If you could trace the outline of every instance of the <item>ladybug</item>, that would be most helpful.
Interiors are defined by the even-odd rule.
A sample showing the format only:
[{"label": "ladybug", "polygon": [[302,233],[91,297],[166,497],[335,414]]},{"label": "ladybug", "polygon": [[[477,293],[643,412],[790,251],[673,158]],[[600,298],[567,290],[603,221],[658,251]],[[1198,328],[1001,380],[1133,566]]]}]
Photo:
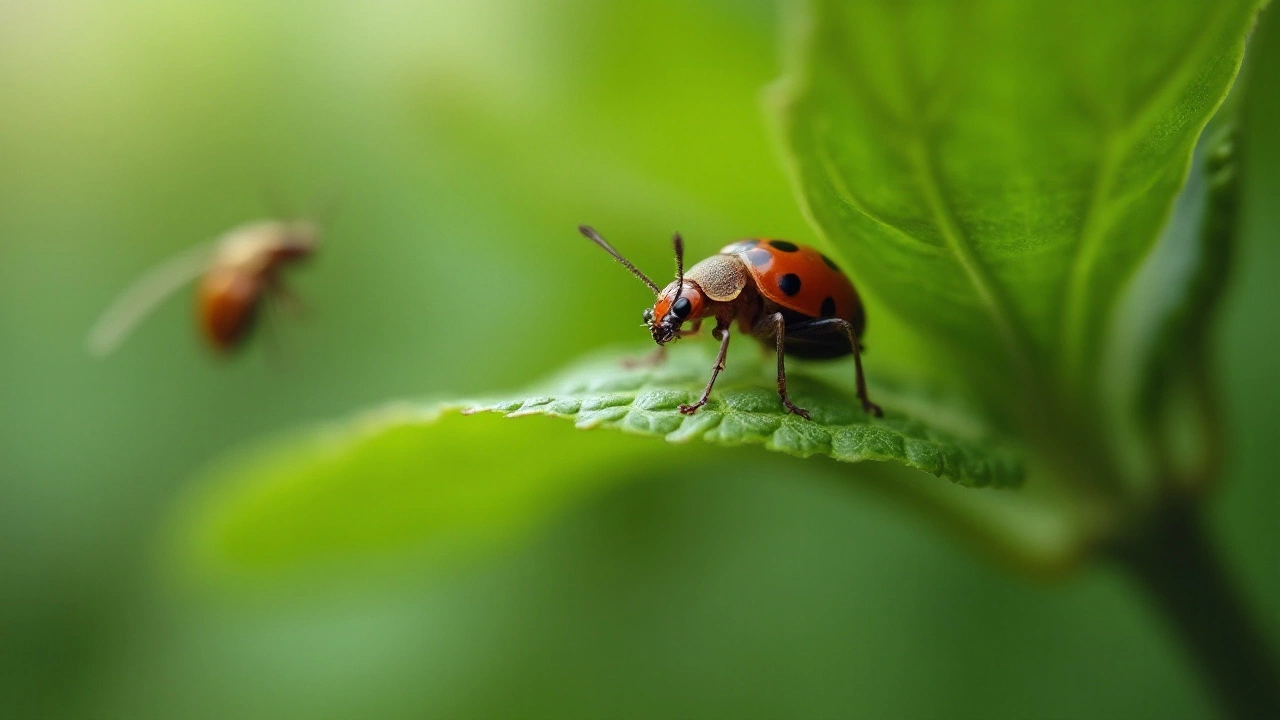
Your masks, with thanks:
[{"label": "ladybug", "polygon": [[739,331],[755,337],[768,348],[777,348],[777,391],[786,410],[809,420],[810,413],[791,402],[787,390],[784,355],[808,359],[832,359],[852,354],[855,361],[857,393],[865,412],[882,417],[882,409],[868,398],[860,356],[866,321],[863,306],[851,282],[831,259],[812,248],[780,239],[748,239],[734,242],[684,272],[683,241],[678,233],[673,236],[678,278],[662,289],[611,246],[591,227],[582,225],[579,231],[615,258],[655,293],[657,302],[643,313],[644,321],[660,351],[668,342],[698,334],[704,318],[716,320],[711,335],[721,343],[709,380],[698,402],[678,406],[681,413],[691,414],[707,403],[718,374],[723,370],[732,326],[737,319]]},{"label": "ladybug", "polygon": [[256,321],[264,301],[273,297],[292,298],[281,280],[282,270],[314,254],[319,236],[319,228],[311,222],[263,220],[233,228],[212,243],[203,244],[162,263],[141,277],[106,310],[89,334],[88,345],[91,353],[102,357],[115,350],[138,324],[167,297],[193,280],[199,279],[196,296],[196,321],[208,344],[216,351],[225,352],[242,347]]}]

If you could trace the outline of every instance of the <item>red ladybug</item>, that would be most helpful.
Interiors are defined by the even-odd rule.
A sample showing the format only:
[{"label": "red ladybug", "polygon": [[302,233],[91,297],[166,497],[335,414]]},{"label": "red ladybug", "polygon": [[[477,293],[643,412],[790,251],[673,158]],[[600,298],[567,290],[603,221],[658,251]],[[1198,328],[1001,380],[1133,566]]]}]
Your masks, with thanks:
[{"label": "red ladybug", "polygon": [[[663,289],[623,257],[592,228],[584,225],[578,230],[610,254],[651,288],[657,297],[654,307],[644,310],[644,320],[659,347],[679,338],[697,334],[704,319],[715,318],[712,336],[721,342],[711,376],[698,402],[679,406],[681,413],[691,414],[706,404],[718,374],[723,370],[733,321],[737,319],[739,329],[777,351],[777,389],[782,402],[788,411],[809,419],[809,412],[791,403],[787,391],[784,354],[811,359],[830,359],[852,354],[855,360],[857,393],[865,412],[881,417],[881,408],[869,400],[860,358],[860,339],[865,329],[865,313],[855,288],[833,261],[815,249],[783,240],[748,239],[736,242],[683,272],[683,242],[679,234],[673,236],[677,265],[677,279]],[[691,323],[688,330],[681,329],[685,322]]]}]

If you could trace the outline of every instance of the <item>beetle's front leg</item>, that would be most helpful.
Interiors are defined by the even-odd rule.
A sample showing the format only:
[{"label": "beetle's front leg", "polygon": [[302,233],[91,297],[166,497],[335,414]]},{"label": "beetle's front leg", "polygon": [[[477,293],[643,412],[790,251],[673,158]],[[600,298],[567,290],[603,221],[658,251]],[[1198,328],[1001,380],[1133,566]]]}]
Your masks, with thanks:
[{"label": "beetle's front leg", "polygon": [[711,335],[721,341],[719,351],[716,357],[711,376],[699,400],[693,404],[681,404],[678,408],[682,414],[693,414],[699,408],[706,404],[718,375],[723,369],[730,337],[730,324],[718,322]]},{"label": "beetle's front leg", "polygon": [[785,339],[785,321],[782,313],[774,313],[761,319],[754,328],[755,334],[759,337],[774,336],[776,341],[777,369],[777,390],[781,400],[788,412],[793,413],[805,419],[811,419],[809,411],[795,405],[790,399],[787,390],[784,355]]}]

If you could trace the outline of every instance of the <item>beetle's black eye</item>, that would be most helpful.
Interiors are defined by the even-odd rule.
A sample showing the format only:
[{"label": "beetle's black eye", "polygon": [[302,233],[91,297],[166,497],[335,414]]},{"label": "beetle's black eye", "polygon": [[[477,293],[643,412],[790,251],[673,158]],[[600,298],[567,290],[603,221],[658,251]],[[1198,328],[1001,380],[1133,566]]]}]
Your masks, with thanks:
[{"label": "beetle's black eye", "polygon": [[643,312],[643,319],[646,324],[651,324],[653,319],[653,310],[650,308],[646,308]]},{"label": "beetle's black eye", "polygon": [[686,318],[691,311],[691,303],[687,298],[681,297],[672,305],[672,313],[682,320]]}]

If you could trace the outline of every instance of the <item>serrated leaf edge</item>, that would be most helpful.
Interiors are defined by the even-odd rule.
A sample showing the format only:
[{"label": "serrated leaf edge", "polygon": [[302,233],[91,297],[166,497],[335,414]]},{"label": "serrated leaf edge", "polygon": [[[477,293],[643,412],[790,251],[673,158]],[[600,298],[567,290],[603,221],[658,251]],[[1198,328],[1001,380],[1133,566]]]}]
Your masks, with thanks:
[{"label": "serrated leaf edge", "polygon": [[521,400],[483,400],[456,404],[446,408],[467,414],[498,413],[512,419],[537,415],[571,419],[578,429],[615,428],[627,434],[662,438],[671,443],[686,443],[698,439],[721,446],[763,445],[766,449],[806,458],[821,454],[841,462],[897,462],[968,487],[1016,487],[1023,482],[1023,473],[1012,452],[976,450],[971,454],[965,452],[968,441],[956,440],[945,443],[909,436],[887,424],[871,423],[823,425],[791,415],[735,409],[728,412],[709,406],[690,416],[675,411],[675,407],[639,407],[640,394],[608,393],[603,395],[571,396],[540,395]]}]

